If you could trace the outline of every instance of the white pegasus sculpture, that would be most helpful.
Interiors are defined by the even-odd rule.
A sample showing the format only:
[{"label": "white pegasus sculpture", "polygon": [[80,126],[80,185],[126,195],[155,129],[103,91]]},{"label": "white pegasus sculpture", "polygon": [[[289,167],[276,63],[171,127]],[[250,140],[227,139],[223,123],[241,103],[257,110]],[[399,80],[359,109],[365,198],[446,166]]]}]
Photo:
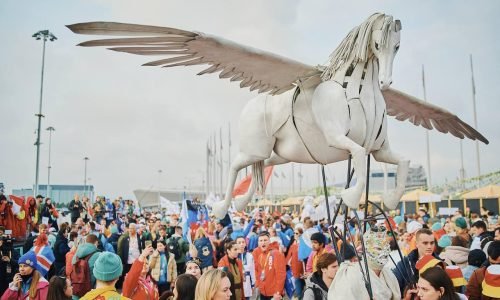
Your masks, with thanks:
[{"label": "white pegasus sculpture", "polygon": [[239,153],[231,164],[225,198],[212,207],[216,216],[223,217],[231,204],[231,197],[238,171],[252,164],[253,170],[253,183],[247,194],[234,201],[236,209],[243,210],[257,189],[264,190],[263,167],[291,162],[328,164],[348,159],[351,154],[358,181],[340,194],[347,207],[357,208],[365,185],[366,177],[365,156],[370,153],[378,161],[397,165],[397,186],[393,192],[383,197],[385,206],[392,209],[396,207],[404,191],[409,162],[392,151],[387,138],[387,116],[393,116],[400,121],[409,120],[415,125],[451,134],[462,139],[466,137],[488,143],[487,139],[452,113],[391,88],[393,61],[400,45],[401,22],[388,15],[376,13],[351,31],[332,54],[326,66],[311,66],[261,50],[243,46],[216,36],[171,28],[107,22],[80,23],[68,26],[73,32],[83,34],[128,36],[124,38],[104,39],[84,42],[79,46],[111,46],[110,50],[135,54],[163,57],[143,65],[166,67],[200,65],[211,65],[197,75],[220,72],[219,77],[239,81],[242,88],[248,87],[262,94],[248,102],[241,115],[239,123]]}]

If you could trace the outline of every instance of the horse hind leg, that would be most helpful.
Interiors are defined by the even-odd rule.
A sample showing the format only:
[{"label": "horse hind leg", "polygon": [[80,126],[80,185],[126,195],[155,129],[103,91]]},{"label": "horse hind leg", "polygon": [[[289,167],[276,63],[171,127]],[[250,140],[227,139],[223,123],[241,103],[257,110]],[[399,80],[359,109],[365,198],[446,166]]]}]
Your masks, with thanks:
[{"label": "horse hind leg", "polygon": [[[248,190],[245,194],[241,196],[237,196],[234,202],[236,210],[239,211],[243,211],[252,199],[253,196],[256,190],[257,185],[253,183],[253,175],[252,177],[252,181]],[[264,162],[264,167],[277,165],[284,164],[290,162],[290,161],[283,158],[273,152],[270,158],[266,159]],[[252,170],[253,173],[257,170]]]},{"label": "horse hind leg", "polygon": [[408,174],[409,166],[410,161],[401,157],[397,154],[393,152],[390,148],[388,141],[386,140],[382,148],[372,153],[374,158],[378,161],[397,165],[397,185],[394,191],[388,193],[383,196],[384,201],[384,205],[390,209],[395,209],[397,206],[404,192]]},{"label": "horse hind leg", "polygon": [[216,217],[221,219],[225,217],[227,211],[231,204],[232,194],[236,180],[237,175],[239,170],[258,162],[263,160],[263,158],[250,155],[240,152],[232,162],[230,167],[229,172],[226,191],[224,200],[214,203],[212,207],[212,211]]}]

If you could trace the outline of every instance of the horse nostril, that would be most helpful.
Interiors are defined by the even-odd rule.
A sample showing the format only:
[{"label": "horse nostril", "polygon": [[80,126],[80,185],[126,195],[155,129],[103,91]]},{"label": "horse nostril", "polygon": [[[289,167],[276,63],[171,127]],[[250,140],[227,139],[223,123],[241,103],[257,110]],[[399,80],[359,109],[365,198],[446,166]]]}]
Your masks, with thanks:
[{"label": "horse nostril", "polygon": [[392,79],[389,83],[391,85],[393,83]]},{"label": "horse nostril", "polygon": [[384,83],[384,81],[380,81],[380,84],[383,85]]}]

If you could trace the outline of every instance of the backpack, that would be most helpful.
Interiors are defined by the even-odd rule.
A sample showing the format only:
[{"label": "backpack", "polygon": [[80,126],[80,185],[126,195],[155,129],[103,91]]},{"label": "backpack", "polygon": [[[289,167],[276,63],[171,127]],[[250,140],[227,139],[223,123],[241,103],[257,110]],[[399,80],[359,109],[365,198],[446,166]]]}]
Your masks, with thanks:
[{"label": "backpack", "polygon": [[316,287],[310,286],[311,287],[306,287],[302,296],[304,296],[305,292],[307,289],[311,289],[313,292],[314,298],[315,300],[319,300],[323,299],[323,295],[321,290],[320,289]]},{"label": "backpack", "polygon": [[172,237],[168,244],[168,252],[174,254],[176,260],[180,259],[181,255],[181,251],[179,243],[180,237]]},{"label": "backpack", "polygon": [[98,244],[97,249],[101,252],[102,252],[106,251],[105,247],[102,241],[103,234],[101,233],[99,233],[98,238]]},{"label": "backpack", "polygon": [[88,292],[92,289],[91,281],[90,268],[88,261],[92,256],[95,252],[94,252],[82,258],[78,258],[73,266],[70,276],[73,288],[73,294],[77,296],[82,297]]}]

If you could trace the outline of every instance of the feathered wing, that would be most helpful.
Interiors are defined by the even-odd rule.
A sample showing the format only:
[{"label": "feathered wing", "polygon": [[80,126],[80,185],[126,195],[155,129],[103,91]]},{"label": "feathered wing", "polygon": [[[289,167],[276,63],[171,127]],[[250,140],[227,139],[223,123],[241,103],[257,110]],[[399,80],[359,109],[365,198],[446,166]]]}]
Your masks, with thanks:
[{"label": "feathered wing", "polygon": [[490,142],[481,134],[469,125],[447,110],[423,101],[395,89],[389,88],[388,90],[382,91],[386,104],[388,115],[393,116],[400,121],[408,120],[416,126],[422,126],[430,130],[434,128],[443,133],[450,133],[457,137],[462,138],[467,137],[472,140],[479,140],[487,144]]},{"label": "feathered wing", "polygon": [[280,94],[295,87],[295,83],[300,79],[305,79],[320,75],[321,71],[311,66],[267,52],[238,44],[222,38],[202,33],[186,31],[172,28],[109,22],[91,22],[70,25],[66,26],[74,32],[80,34],[105,35],[122,36],[121,38],[103,39],[84,42],[78,45],[87,47],[98,46],[107,46],[110,50],[140,55],[157,56],[162,58],[143,64],[147,66],[153,66],[170,67],[208,64],[210,67],[202,71],[197,75],[219,72],[219,78],[228,78],[232,81],[240,81],[240,88],[249,87],[251,91],[256,90],[260,93],[267,92],[273,95]]}]

